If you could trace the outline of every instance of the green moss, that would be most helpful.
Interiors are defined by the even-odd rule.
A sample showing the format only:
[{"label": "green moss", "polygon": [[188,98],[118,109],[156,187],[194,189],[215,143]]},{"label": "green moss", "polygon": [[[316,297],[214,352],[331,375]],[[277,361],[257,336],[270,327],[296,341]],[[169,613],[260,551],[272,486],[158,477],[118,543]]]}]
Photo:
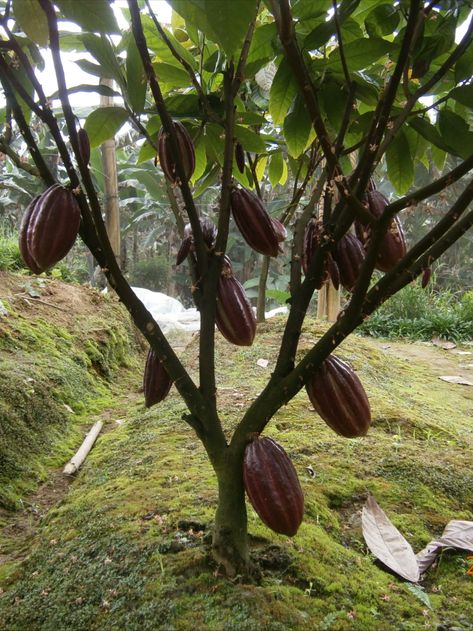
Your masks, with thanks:
[{"label": "green moss", "polygon": [[[361,532],[361,509],[370,491],[417,552],[453,518],[473,519],[470,450],[473,436],[469,427],[470,394],[450,384],[441,383],[420,363],[412,364],[381,352],[370,339],[350,338],[337,353],[355,366],[373,405],[373,428],[365,439],[345,440],[334,434],[313,411],[303,391],[275,416],[265,432],[284,446],[296,467],[305,495],[305,518],[296,537],[291,539],[271,533],[248,505],[253,558],[264,573],[260,585],[238,584],[223,578],[209,561],[207,540],[217,501],[216,481],[202,446],[181,418],[184,408],[174,389],[165,401],[145,412],[140,402],[128,406],[126,423],[101,437],[62,504],[47,514],[27,562],[0,575],[0,616],[9,630],[111,629],[242,630],[296,631],[300,630],[371,631],[435,629],[440,623],[472,628],[471,577],[466,574],[466,553],[445,552],[424,583],[432,610],[401,581],[377,565],[367,552]],[[232,428],[250,400],[262,388],[274,362],[280,322],[261,326],[253,349],[235,349],[218,337],[217,356],[220,406],[225,409],[225,427]],[[309,322],[301,344],[308,347],[325,328]],[[192,345],[185,357],[192,371],[196,365],[196,350]],[[271,361],[267,371],[255,365],[259,356]]]}]

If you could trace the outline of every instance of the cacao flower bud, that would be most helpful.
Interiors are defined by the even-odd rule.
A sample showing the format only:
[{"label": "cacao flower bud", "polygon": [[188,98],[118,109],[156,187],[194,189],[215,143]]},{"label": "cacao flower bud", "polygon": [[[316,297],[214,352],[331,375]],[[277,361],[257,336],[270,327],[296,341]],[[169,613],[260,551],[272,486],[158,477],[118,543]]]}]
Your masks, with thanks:
[{"label": "cacao flower bud", "polygon": [[235,146],[235,161],[237,165],[239,171],[243,174],[245,169],[245,161],[244,150],[242,146],[238,141]]},{"label": "cacao flower bud", "polygon": [[259,198],[249,191],[243,188],[238,189],[234,188],[231,194],[231,207],[233,216],[241,234],[250,247],[256,251],[264,255],[276,257],[279,250],[278,245],[279,241],[271,218],[268,214]]},{"label": "cacao flower bud", "polygon": [[26,263],[34,273],[39,273],[48,269],[54,265],[66,255],[72,247],[76,239],[80,224],[80,208],[74,195],[70,190],[56,184],[51,186],[44,192],[30,203],[25,213],[20,230],[19,241],[20,249]]},{"label": "cacao flower bud", "polygon": [[341,283],[346,290],[351,292],[356,284],[365,256],[362,244],[357,237],[351,234],[347,233],[339,240],[334,249],[333,256],[338,265]]},{"label": "cacao flower bud", "polygon": [[296,471],[288,455],[280,445],[270,438],[255,437],[246,447],[244,454],[243,474],[245,490],[254,509],[263,522],[275,532],[289,536],[295,536],[302,521],[304,509],[304,500],[302,491]]},{"label": "cacao flower bud", "polygon": [[306,383],[306,390],[310,400],[315,409],[323,419],[334,431],[343,436],[349,438],[362,436],[366,434],[371,423],[371,416],[370,405],[364,389],[358,377],[351,367],[334,355],[330,355],[323,363],[321,367],[313,373]]},{"label": "cacao flower bud", "polygon": [[80,128],[77,133],[78,142],[79,146],[79,152],[84,164],[88,166],[90,161],[90,143],[89,138],[87,132],[84,128]]},{"label": "cacao flower bud", "polygon": [[[173,124],[176,135],[178,149],[186,180],[191,178],[195,168],[195,152],[193,142],[188,132],[182,123],[173,120]],[[162,127],[158,134],[158,151],[159,161],[165,176],[170,182],[175,183],[177,179],[176,166],[174,159],[172,157],[169,136]]]},{"label": "cacao flower bud", "polygon": [[150,347],[147,357],[145,367],[143,383],[145,400],[145,406],[148,408],[162,401],[168,394],[172,385],[172,381],[163,365],[154,351]]},{"label": "cacao flower bud", "polygon": [[248,299],[242,286],[234,276],[231,267],[230,261],[227,256],[218,283],[217,291],[216,322],[217,327],[224,337],[231,343],[241,346],[251,346],[254,340],[256,329],[256,319]]}]

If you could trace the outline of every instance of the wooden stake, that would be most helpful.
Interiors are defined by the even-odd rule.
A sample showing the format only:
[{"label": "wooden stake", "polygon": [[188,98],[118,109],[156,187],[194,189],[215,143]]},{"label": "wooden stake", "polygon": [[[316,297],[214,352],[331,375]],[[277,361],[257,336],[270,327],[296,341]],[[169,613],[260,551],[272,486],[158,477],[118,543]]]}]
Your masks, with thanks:
[{"label": "wooden stake", "polygon": [[67,475],[71,475],[75,474],[83,463],[93,446],[103,426],[103,421],[98,420],[88,433],[79,449],[71,460],[66,465],[64,468],[63,473]]}]

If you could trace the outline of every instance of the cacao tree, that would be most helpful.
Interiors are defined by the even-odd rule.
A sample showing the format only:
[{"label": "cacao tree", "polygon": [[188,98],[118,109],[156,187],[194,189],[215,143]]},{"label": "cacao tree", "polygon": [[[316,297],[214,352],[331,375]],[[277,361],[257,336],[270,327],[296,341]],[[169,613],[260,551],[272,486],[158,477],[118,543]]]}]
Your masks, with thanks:
[{"label": "cacao tree", "polygon": [[[229,575],[250,572],[244,487],[261,518],[273,529],[293,537],[302,518],[303,501],[297,477],[285,451],[267,436],[260,438],[274,414],[304,387],[323,419],[342,436],[362,436],[372,419],[364,389],[351,368],[330,354],[384,301],[422,274],[473,226],[473,179],[468,175],[473,166],[472,108],[473,32],[469,3],[461,0],[377,2],[370,0],[265,0],[169,0],[174,16],[170,28],[161,24],[150,0],[128,0],[120,22],[129,26],[119,29],[111,1],[75,2],[63,0],[0,1],[0,77],[4,95],[2,150],[19,168],[23,163],[15,151],[20,135],[32,158],[23,168],[41,179],[46,192],[29,205],[21,234],[24,256],[37,273],[63,252],[63,222],[52,221],[61,200],[64,215],[80,207],[79,235],[106,273],[109,283],[150,345],[145,377],[146,404],[151,405],[165,397],[172,380],[189,411],[182,417],[203,444],[218,480],[219,497],[213,530],[213,554]],[[90,53],[75,62],[91,76],[113,79],[123,104],[91,111],[84,126],[93,147],[128,123],[143,140],[139,161],[156,160],[156,178],[167,178],[170,211],[183,239],[178,261],[188,260],[194,299],[201,315],[198,379],[192,379],[159,327],[131,289],[114,258],[103,220],[103,212],[69,96],[75,92],[104,91],[95,83],[74,86],[64,72],[63,55],[69,51]],[[233,344],[251,344],[257,329],[253,313],[226,254],[232,213],[239,229],[239,239],[270,258],[278,256],[284,232],[263,207],[257,190],[266,167],[274,184],[277,174],[288,168],[294,180],[294,193],[281,221],[291,220],[289,311],[274,370],[262,392],[249,405],[229,438],[216,402],[215,327]],[[329,279],[346,287],[348,300],[338,319],[302,357],[297,356],[301,328],[312,296]],[[418,242],[404,243],[402,212],[439,195],[455,182],[460,189],[457,199],[433,220],[426,233]],[[59,181],[40,146],[33,122],[39,120],[50,131],[67,176]],[[433,162],[441,169],[448,155],[458,162],[420,188],[413,187],[416,161]],[[39,78],[43,46],[51,51],[57,83],[57,94],[47,95]],[[218,183],[219,196],[209,222],[199,203],[202,192]],[[386,173],[397,197],[390,200],[377,189],[377,173]],[[41,261],[45,238],[52,242],[53,255]],[[80,26],[80,33],[66,32],[63,19]],[[51,109],[53,99],[60,99],[61,114]]]}]

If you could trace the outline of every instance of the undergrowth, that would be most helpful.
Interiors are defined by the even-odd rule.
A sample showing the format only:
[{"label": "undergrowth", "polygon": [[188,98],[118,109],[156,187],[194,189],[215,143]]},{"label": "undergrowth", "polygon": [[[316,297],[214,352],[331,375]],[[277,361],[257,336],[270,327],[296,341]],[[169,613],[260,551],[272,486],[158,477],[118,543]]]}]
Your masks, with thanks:
[{"label": "undergrowth", "polygon": [[[336,435],[317,417],[303,391],[275,415],[265,432],[285,448],[296,468],[305,495],[305,516],[297,536],[289,538],[271,533],[248,505],[252,557],[263,573],[259,585],[227,580],[209,558],[209,538],[217,497],[216,481],[203,448],[191,430],[181,419],[185,408],[174,390],[164,402],[146,411],[141,401],[129,407],[125,422],[100,438],[64,502],[46,516],[25,563],[8,565],[0,573],[0,618],[6,631],[118,630],[283,631],[371,631],[472,628],[473,609],[466,554],[446,552],[416,590],[378,566],[367,552],[361,533],[361,508],[371,492],[417,552],[439,534],[450,519],[473,519],[471,460],[471,392],[438,380],[422,362],[412,363],[381,350],[369,339],[352,336],[336,353],[355,367],[370,397],[374,425],[366,438],[346,440]],[[253,347],[232,347],[218,336],[217,355],[218,402],[229,433],[239,420],[244,409],[262,388],[273,366],[283,322],[277,318],[260,326]],[[303,331],[301,349],[310,347],[326,328],[309,320]],[[193,372],[197,363],[196,341],[185,352],[184,361]],[[256,363],[262,357],[270,362],[266,369]]]},{"label": "undergrowth", "polygon": [[439,337],[457,342],[473,340],[473,291],[468,291],[461,293],[444,290],[440,292],[422,288],[417,282],[407,286],[391,298],[365,321],[359,331],[364,334],[377,337],[398,338],[407,338],[421,340],[430,340],[435,337]]}]

